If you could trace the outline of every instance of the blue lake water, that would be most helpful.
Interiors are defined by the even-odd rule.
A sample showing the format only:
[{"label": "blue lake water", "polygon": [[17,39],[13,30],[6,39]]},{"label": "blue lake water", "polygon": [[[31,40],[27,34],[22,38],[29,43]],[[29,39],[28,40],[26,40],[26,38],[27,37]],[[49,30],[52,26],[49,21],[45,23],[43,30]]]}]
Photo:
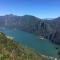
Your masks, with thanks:
[{"label": "blue lake water", "polygon": [[25,45],[30,48],[32,48],[41,53],[45,55],[51,56],[54,57],[58,57],[56,47],[55,49],[56,46],[50,42],[48,41],[50,40],[40,40],[40,38],[30,33],[29,33],[22,31],[10,29],[4,28],[6,29],[0,29],[0,31],[4,32],[6,35],[13,36],[17,42],[19,42]]}]

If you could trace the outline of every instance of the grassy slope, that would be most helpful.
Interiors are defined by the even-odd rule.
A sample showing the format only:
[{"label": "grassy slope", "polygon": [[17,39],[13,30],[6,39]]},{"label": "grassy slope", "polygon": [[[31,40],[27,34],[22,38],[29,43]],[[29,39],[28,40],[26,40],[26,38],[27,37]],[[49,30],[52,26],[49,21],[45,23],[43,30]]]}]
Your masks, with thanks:
[{"label": "grassy slope", "polygon": [[36,53],[31,49],[27,48],[24,47],[19,44],[18,44],[14,41],[10,39],[9,39],[5,36],[6,35],[1,32],[0,33],[0,60],[49,60],[46,58],[44,58]]}]

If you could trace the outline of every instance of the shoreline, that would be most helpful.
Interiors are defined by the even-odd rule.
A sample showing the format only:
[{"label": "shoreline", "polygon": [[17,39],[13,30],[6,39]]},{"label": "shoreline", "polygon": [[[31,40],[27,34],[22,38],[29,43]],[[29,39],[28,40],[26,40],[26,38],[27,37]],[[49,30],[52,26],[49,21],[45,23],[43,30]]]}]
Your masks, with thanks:
[{"label": "shoreline", "polygon": [[[41,53],[38,54],[45,58],[53,60],[60,60],[59,58],[55,57],[53,57],[41,54]],[[14,37],[6,35],[7,38],[13,40],[14,38]]]},{"label": "shoreline", "polygon": [[6,35],[7,38],[13,40],[14,38],[14,37]]},{"label": "shoreline", "polygon": [[40,54],[42,57],[47,58],[53,60],[60,60],[59,58],[50,56],[45,55],[41,54]]}]

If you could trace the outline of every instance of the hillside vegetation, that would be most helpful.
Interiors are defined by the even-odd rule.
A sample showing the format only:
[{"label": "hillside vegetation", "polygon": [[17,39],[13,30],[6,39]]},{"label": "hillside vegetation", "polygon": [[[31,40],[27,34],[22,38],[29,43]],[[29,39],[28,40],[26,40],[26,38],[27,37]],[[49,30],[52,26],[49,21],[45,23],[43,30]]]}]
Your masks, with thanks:
[{"label": "hillside vegetation", "polygon": [[6,36],[4,33],[0,32],[0,60],[50,60],[48,59],[44,57],[43,57],[35,52],[34,53],[33,49],[24,47],[21,45],[15,42],[15,41],[8,38]]}]

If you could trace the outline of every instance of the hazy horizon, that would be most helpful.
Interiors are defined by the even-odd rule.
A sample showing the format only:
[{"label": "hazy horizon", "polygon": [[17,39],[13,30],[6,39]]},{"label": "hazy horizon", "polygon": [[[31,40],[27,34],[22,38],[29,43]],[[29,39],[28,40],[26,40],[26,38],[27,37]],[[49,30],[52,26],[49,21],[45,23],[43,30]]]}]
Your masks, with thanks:
[{"label": "hazy horizon", "polygon": [[51,20],[52,19],[59,18],[60,16],[56,17],[48,18],[42,18],[37,16],[25,14],[26,15],[20,15],[14,14],[10,13],[12,14],[8,14],[0,15],[1,16],[11,15],[18,16],[23,16],[28,15],[29,16],[33,16],[40,19],[46,19]]},{"label": "hazy horizon", "polygon": [[0,16],[8,14],[12,14],[20,16],[26,15],[30,15],[35,16],[41,18],[55,18],[60,16],[60,1],[58,0],[0,0]]}]

